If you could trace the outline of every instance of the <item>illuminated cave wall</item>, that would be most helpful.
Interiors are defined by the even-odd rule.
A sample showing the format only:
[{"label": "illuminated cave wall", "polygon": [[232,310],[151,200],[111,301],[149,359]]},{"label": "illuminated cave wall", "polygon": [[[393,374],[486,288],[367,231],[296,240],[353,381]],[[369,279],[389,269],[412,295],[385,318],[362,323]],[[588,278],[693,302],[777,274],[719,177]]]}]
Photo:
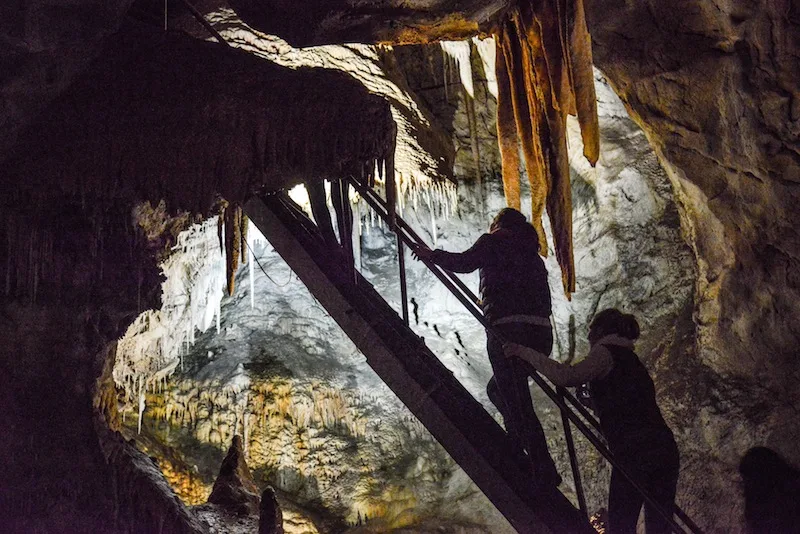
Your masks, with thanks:
[{"label": "illuminated cave wall", "polygon": [[[130,435],[136,435],[139,406],[144,406],[142,445],[155,455],[164,445],[181,459],[170,463],[172,482],[185,502],[196,505],[206,497],[219,462],[234,433],[243,434],[248,462],[259,482],[272,484],[287,498],[338,517],[346,525],[367,517],[375,528],[394,528],[428,521],[481,523],[494,532],[508,528],[503,519],[371,370],[363,358],[254,228],[249,239],[259,261],[240,268],[235,296],[221,298],[219,332],[216,325],[216,291],[222,271],[213,220],[186,238],[165,267],[173,274],[164,285],[166,308],[154,313],[175,323],[166,329],[180,338],[171,355],[169,380],[152,380],[140,405],[134,378],[122,371],[116,374],[128,391],[123,412]],[[580,157],[574,158],[575,235],[579,290],[570,303],[564,298],[554,257],[548,258],[558,341],[555,352],[560,359],[585,353],[586,322],[598,307],[619,306],[638,315],[646,332],[642,344],[645,355],[672,333],[672,323],[691,303],[693,272],[691,253],[681,240],[678,215],[669,182],[642,134],[598,72],[604,158],[596,170],[585,167]],[[429,242],[450,250],[466,249],[485,229],[493,213],[504,205],[500,183],[490,170],[497,167],[497,151],[492,152],[491,98],[476,60],[476,110],[485,123],[482,131],[484,184],[480,193],[472,178],[470,138],[459,79],[451,76],[446,94],[419,96],[454,138],[461,177],[458,202],[423,189],[404,198],[404,215]],[[483,392],[491,372],[485,355],[483,330],[410,255],[407,259],[410,292],[418,306],[419,322],[415,327],[458,378],[494,413]],[[394,241],[361,204],[358,267],[392,303],[400,300]],[[558,412],[539,394],[536,403],[548,429],[551,448],[565,476],[564,492],[572,492]],[[118,361],[131,370],[165,347],[140,333],[121,342]],[[578,442],[589,478],[586,482],[593,508],[603,506],[608,473],[582,442]],[[398,52],[398,67],[413,90],[419,73],[409,54],[436,55],[430,71],[435,80],[444,75],[444,57],[438,47]],[[570,323],[576,334],[577,346],[570,346]],[[573,140],[572,152],[579,157],[582,148]],[[476,288],[477,275],[465,277]],[[254,293],[249,289],[252,268]]]}]

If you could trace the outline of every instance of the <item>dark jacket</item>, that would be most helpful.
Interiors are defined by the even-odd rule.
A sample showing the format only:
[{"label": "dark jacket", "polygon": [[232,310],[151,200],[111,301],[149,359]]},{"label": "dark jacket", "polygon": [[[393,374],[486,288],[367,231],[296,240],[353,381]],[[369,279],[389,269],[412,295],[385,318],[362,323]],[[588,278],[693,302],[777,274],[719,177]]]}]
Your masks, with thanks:
[{"label": "dark jacket", "polygon": [[637,436],[653,440],[671,439],[671,432],[667,426],[657,405],[654,384],[648,372],[634,351],[625,347],[610,345],[606,346],[614,359],[614,367],[605,377],[592,380],[589,385],[592,399],[599,417],[602,429],[612,451],[631,444],[631,440],[635,441]]},{"label": "dark jacket", "polygon": [[551,314],[551,298],[545,265],[538,253],[538,242],[535,231],[530,225],[525,224],[509,228],[503,228],[481,236],[471,248],[461,253],[453,253],[440,250],[435,250],[430,260],[447,270],[459,273],[471,272],[480,268],[480,290],[484,314],[490,322],[513,315],[533,315],[547,319]]}]

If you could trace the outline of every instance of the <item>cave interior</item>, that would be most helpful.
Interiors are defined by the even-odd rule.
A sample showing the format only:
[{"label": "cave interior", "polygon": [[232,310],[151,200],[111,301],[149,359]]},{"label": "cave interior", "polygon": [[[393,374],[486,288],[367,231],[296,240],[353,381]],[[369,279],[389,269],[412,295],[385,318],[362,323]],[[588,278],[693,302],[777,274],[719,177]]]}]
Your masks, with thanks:
[{"label": "cave interior", "polygon": [[739,461],[753,447],[769,447],[792,465],[800,465],[800,274],[800,6],[790,0],[709,2],[594,0],[229,0],[20,0],[0,5],[0,152],[2,265],[0,379],[0,525],[4,532],[200,533],[565,532],[601,531],[611,467],[574,424],[565,435],[564,410],[535,383],[530,390],[563,482],[558,488],[540,488],[522,474],[485,387],[491,376],[473,274],[457,277],[413,259],[409,244],[464,251],[485,231],[498,209],[521,209],[537,230],[553,297],[554,359],[571,364],[588,353],[587,328],[597,310],[613,306],[637,316],[643,331],[636,350],[653,378],[660,408],[675,435],[681,459],[677,498],[680,532],[748,532]]}]

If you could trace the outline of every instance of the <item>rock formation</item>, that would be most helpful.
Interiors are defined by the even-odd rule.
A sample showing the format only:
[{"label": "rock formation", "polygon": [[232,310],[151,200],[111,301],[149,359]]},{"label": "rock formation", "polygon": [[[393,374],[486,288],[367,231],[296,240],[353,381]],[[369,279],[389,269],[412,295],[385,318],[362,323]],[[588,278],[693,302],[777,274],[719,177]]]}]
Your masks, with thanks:
[{"label": "rock formation", "polygon": [[284,534],[283,521],[283,516],[274,491],[271,487],[267,487],[261,494],[261,499],[259,517],[259,529],[258,534]]},{"label": "rock formation", "polygon": [[[746,450],[758,444],[774,447],[796,463],[800,458],[797,410],[800,405],[798,355],[800,289],[796,275],[800,253],[798,198],[800,171],[800,13],[795,2],[784,1],[756,4],[747,2],[707,3],[689,12],[684,2],[647,1],[632,3],[598,0],[587,6],[595,60],[652,143],[672,181],[686,238],[694,252],[698,271],[693,316],[697,347],[685,356],[694,370],[683,376],[705,376],[704,380],[669,380],[678,406],[687,406],[684,413],[693,420],[694,451],[704,450],[706,476],[692,482],[698,500],[708,500],[710,483],[719,487],[737,478],[735,466]],[[732,488],[707,507],[707,524],[724,525],[726,504],[739,498]]]},{"label": "rock formation", "polygon": [[235,513],[242,514],[255,513],[258,509],[260,501],[260,492],[251,474],[245,459],[241,435],[235,435],[220,468],[219,473],[207,502],[218,505]]},{"label": "rock formation", "polygon": [[[116,428],[111,409],[115,395],[94,384],[114,352],[114,345],[127,326],[143,309],[158,307],[160,279],[154,261],[173,245],[175,234],[150,230],[179,227],[193,219],[184,212],[199,210],[208,216],[215,193],[192,186],[195,173],[187,168],[188,182],[172,181],[180,172],[163,174],[133,167],[193,161],[200,170],[206,149],[185,122],[173,115],[176,137],[168,132],[171,113],[199,119],[215,117],[218,125],[200,129],[213,135],[237,130],[225,124],[237,115],[245,121],[255,118],[247,93],[260,85],[251,73],[221,92],[209,88],[215,83],[225,84],[226,75],[207,76],[212,64],[232,75],[238,61],[256,61],[256,69],[272,67],[245,54],[221,50],[189,38],[149,32],[153,39],[131,44],[142,28],[134,29],[110,42],[95,42],[96,33],[88,30],[84,45],[103,57],[42,116],[26,92],[4,82],[3,92],[14,135],[25,125],[24,137],[12,152],[3,147],[2,199],[3,331],[9,341],[2,350],[2,390],[14,400],[2,414],[2,470],[6,474],[0,496],[3,528],[13,531],[57,531],[66,523],[77,530],[114,532],[145,531],[203,532],[203,527],[183,506],[149,461],[107,427]],[[251,151],[249,156],[228,159],[229,164],[250,166],[254,173],[227,168],[212,190],[264,175],[262,163],[269,159],[266,129],[254,128],[240,144],[228,139],[217,153],[231,155],[234,145]],[[211,107],[199,108],[170,86],[157,96],[136,82],[162,80],[152,69],[185,46],[197,52],[171,63],[175,81],[190,91],[208,89]],[[331,94],[310,78],[306,93],[354,99],[355,109],[366,111],[362,97],[375,103],[385,125],[393,125],[386,102],[370,96],[345,75],[328,72],[322,75],[345,84]],[[162,198],[168,190],[194,197],[197,203],[174,197],[167,211],[155,216],[153,227],[135,214],[143,197]],[[309,152],[281,147],[280,157],[288,166],[300,165],[316,149],[337,150],[328,143],[315,142]],[[61,90],[87,65],[65,52],[63,72],[56,72]],[[337,124],[327,137],[332,140],[349,121],[371,131],[376,118],[360,123],[353,114],[332,118]],[[78,27],[91,21],[103,26],[100,36],[115,29],[117,21],[77,16],[69,20]],[[363,155],[381,143],[378,129],[350,149]],[[9,81],[34,84],[38,71],[22,70]],[[358,155],[347,164],[357,171],[375,163]],[[136,61],[174,38],[171,46],[135,67]],[[26,436],[26,448],[15,446],[16,430]],[[281,105],[274,108],[277,113],[304,110]],[[216,59],[202,65],[203,47]],[[42,100],[54,99],[56,88],[43,92]],[[172,145],[167,160],[157,146]],[[21,52],[21,66],[31,59],[29,50]],[[340,150],[357,139],[358,135],[339,142]],[[275,175],[292,181],[291,174],[281,170]],[[32,508],[45,495],[49,505]],[[106,411],[94,419],[93,405]],[[325,133],[317,122],[312,135]],[[157,150],[147,157],[147,145]],[[41,13],[39,7],[23,14]],[[48,28],[31,24],[46,34]]]},{"label": "rock formation", "polygon": [[357,43],[393,43],[400,44],[427,43],[442,39],[465,39],[488,29],[507,8],[509,4],[508,0],[470,0],[463,2],[452,0],[433,0],[409,3],[401,7],[389,0],[371,0],[367,2],[359,2],[351,0],[306,0],[296,3],[287,4],[277,0],[234,0],[231,5],[246,23],[266,33],[284,36],[293,46],[302,47],[326,44]]}]

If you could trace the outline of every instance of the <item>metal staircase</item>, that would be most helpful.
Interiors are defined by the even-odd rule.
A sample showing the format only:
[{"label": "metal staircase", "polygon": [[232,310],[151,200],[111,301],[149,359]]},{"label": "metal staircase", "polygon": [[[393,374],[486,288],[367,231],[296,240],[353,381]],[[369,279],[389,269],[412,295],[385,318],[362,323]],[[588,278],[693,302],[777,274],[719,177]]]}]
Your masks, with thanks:
[{"label": "metal staircase", "polygon": [[[400,265],[402,311],[399,315],[355,269],[350,247],[339,247],[323,238],[319,229],[284,192],[253,197],[244,206],[245,212],[310,291],[366,357],[368,363],[399,398],[441,444],[518,532],[589,533],[594,531],[588,521],[572,439],[570,423],[576,426],[603,455],[613,463],[613,459],[598,435],[597,420],[566,390],[555,391],[537,374],[533,380],[554,400],[561,410],[580,509],[575,508],[556,487],[538,486],[532,477],[529,463],[505,432],[409,327],[403,255],[403,246],[423,242],[416,234],[375,191],[354,180],[349,181],[377,213],[386,220],[397,236]],[[431,264],[426,265],[478,320],[487,327],[475,297],[457,277]],[[685,523],[686,529],[670,517],[675,532],[701,532],[679,509],[677,516]]]}]

